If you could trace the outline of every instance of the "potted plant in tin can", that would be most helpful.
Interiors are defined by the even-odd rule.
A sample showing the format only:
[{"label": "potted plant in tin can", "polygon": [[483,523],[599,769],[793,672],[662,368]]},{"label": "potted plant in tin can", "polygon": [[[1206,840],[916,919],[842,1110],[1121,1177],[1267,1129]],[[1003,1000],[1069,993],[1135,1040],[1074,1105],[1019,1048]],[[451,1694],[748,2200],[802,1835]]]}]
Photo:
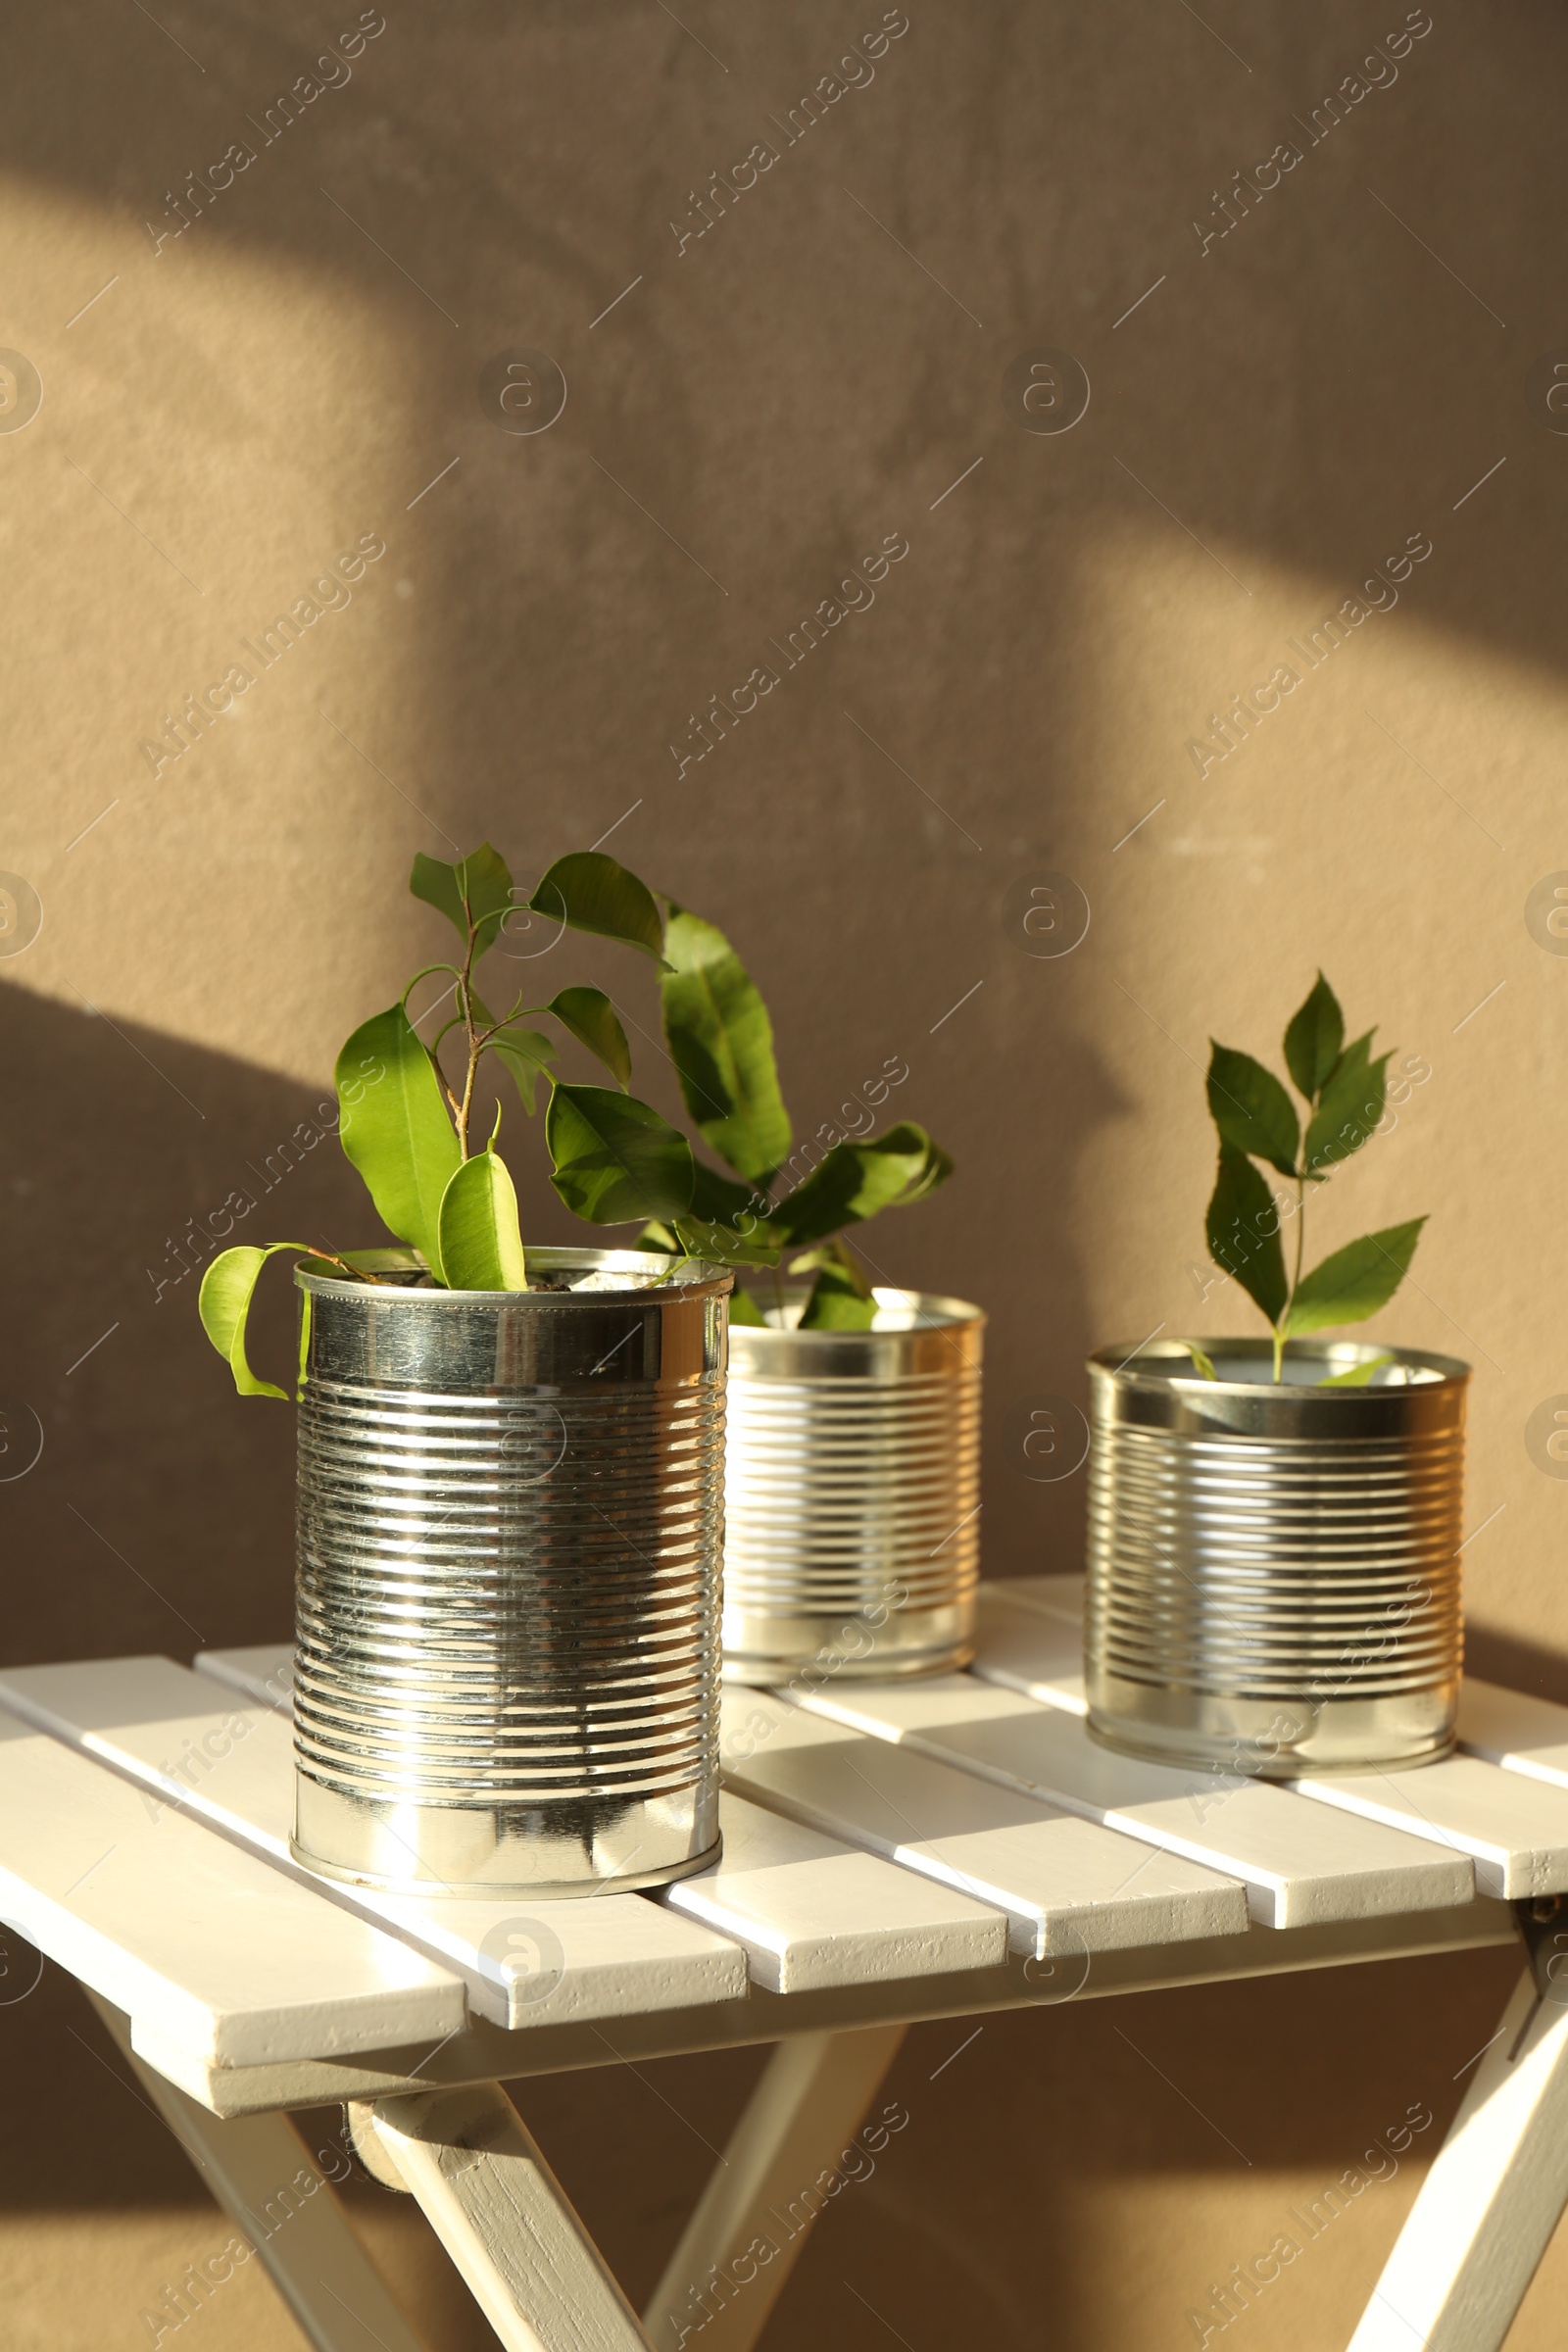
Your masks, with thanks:
[{"label": "potted plant in tin can", "polygon": [[958,1298],[875,1285],[850,1240],[884,1210],[915,1204],[949,1177],[953,1163],[921,1125],[904,1118],[875,1133],[877,1114],[908,1068],[890,1059],[858,1099],[799,1149],[778,1077],[770,1017],[761,994],[719,928],[672,902],[665,902],[660,981],[663,1031],[692,1127],[723,1167],[697,1156],[692,1217],[651,1221],[642,1244],[756,1270],[732,1298],[727,1438],[724,1636],[725,1672],[734,1680],[776,1683],[812,1659],[850,1676],[938,1671],[969,1656],[979,1565],[979,1424],[983,1313]]},{"label": "potted plant in tin can", "polygon": [[1388,1054],[1374,1054],[1372,1030],[1346,1044],[1341,1006],[1321,972],[1282,1040],[1290,1086],[1250,1054],[1213,1043],[1206,1093],[1218,1139],[1218,1170],[1205,1223],[1209,1253],[1263,1311],[1268,1340],[1201,1339],[1103,1349],[1091,1358],[1094,1438],[1085,1662],[1092,1731],[1106,1743],[1165,1759],[1234,1767],[1274,1777],[1426,1760],[1451,1746],[1459,1678],[1459,1556],[1466,1366],[1448,1357],[1318,1336],[1377,1314],[1406,1276],[1424,1218],[1364,1235],[1303,1271],[1306,1211],[1315,1195],[1374,1135],[1386,1116]]},{"label": "potted plant in tin can", "polygon": [[[543,1086],[553,1183],[574,1208],[610,1225],[683,1214],[695,1180],[687,1141],[626,1091],[631,1059],[611,998],[586,984],[498,1013],[479,993],[478,970],[523,905],[543,919],[661,956],[662,920],[646,888],[610,858],[588,852],[557,860],[524,902],[488,844],[456,864],[416,858],[410,888],[456,929],[459,954],[423,966],[396,1003],[357,1028],[336,1062],[341,1143],[398,1246],[330,1251],[302,1243],[233,1248],[213,1261],[201,1286],[201,1320],[244,1395],[283,1396],[248,1364],[245,1327],[257,1278],[271,1255],[291,1252],[303,1300],[300,1359],[295,1853],[318,1871],[384,1886],[549,1896],[661,1883],[701,1867],[716,1853],[716,1700],[726,1302],[733,1279],[725,1268],[640,1250],[524,1249],[497,1113],[487,1138],[477,1126],[481,1072],[502,1073],[531,1114]],[[617,1083],[608,1089],[556,1079],[562,1033],[588,1048]],[[428,1040],[408,1010],[412,991],[439,977],[449,984],[424,1011]]]}]

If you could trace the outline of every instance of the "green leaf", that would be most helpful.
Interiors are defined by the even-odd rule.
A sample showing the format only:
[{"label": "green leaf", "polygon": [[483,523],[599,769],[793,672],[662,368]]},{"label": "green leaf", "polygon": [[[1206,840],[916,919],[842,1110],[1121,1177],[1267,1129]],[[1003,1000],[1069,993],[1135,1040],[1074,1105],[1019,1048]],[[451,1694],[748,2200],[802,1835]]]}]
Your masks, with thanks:
[{"label": "green leaf", "polygon": [[818,1271],[798,1327],[803,1330],[868,1330],[873,1326],[877,1309],[874,1298],[866,1297],[848,1272],[835,1264],[824,1264]]},{"label": "green leaf", "polygon": [[603,852],[573,853],[556,861],[543,877],[527,904],[532,909],[583,931],[613,939],[641,950],[659,960],[662,952],[662,927],[655,901],[645,884]]},{"label": "green leaf", "polygon": [[447,1183],[440,1206],[439,1229],[443,1272],[448,1289],[470,1291],[522,1291],[528,1286],[515,1192],[507,1165],[491,1148],[461,1164]]},{"label": "green leaf", "polygon": [[1342,1054],[1345,1022],[1340,1004],[1320,970],[1311,991],[1287,1027],[1283,1043],[1288,1069],[1299,1093],[1314,1102]]},{"label": "green leaf", "polygon": [[1215,1186],[1206,1215],[1206,1236],[1211,1259],[1240,1282],[1273,1326],[1285,1307],[1288,1293],[1277,1208],[1264,1178],[1244,1152],[1222,1142]]},{"label": "green leaf", "polygon": [[754,1230],[743,1233],[730,1223],[705,1220],[693,1214],[677,1216],[673,1229],[686,1254],[723,1264],[740,1264],[760,1267],[776,1265],[782,1246],[766,1225],[759,1222]]},{"label": "green leaf", "polygon": [[909,1121],[897,1123],[879,1138],[865,1143],[844,1142],[833,1147],[804,1183],[775,1205],[772,1221],[786,1247],[818,1241],[848,1224],[868,1219],[887,1207],[911,1204],[949,1177],[953,1162],[918,1124]]},{"label": "green leaf", "polygon": [[1394,1295],[1408,1270],[1425,1217],[1360,1238],[1333,1253],[1302,1279],[1293,1301],[1287,1331],[1295,1337],[1333,1326],[1364,1320],[1377,1312]]},{"label": "green leaf", "polygon": [[694,1161],[695,1178],[691,1212],[700,1219],[736,1225],[749,1214],[755,1223],[766,1210],[765,1197],[753,1186],[736,1183],[700,1161]]},{"label": "green leaf", "polygon": [[491,947],[513,903],[514,883],[505,861],[487,842],[466,858],[453,865],[417,853],[415,858],[409,886],[411,894],[447,915],[466,947],[470,916],[476,930],[476,953]]},{"label": "green leaf", "polygon": [[681,1255],[681,1245],[670,1226],[659,1219],[647,1223],[635,1238],[633,1248],[639,1250],[671,1255]]},{"label": "green leaf", "polygon": [[285,1242],[266,1247],[237,1246],[220,1252],[208,1266],[199,1291],[198,1306],[201,1322],[211,1343],[230,1366],[238,1395],[265,1396],[288,1401],[285,1390],[259,1378],[250,1368],[244,1348],[247,1318],[258,1277],[269,1258],[282,1250],[310,1257],[310,1245]]},{"label": "green leaf", "polygon": [[340,1106],[340,1140],[345,1153],[359,1171],[383,1221],[397,1237],[419,1250],[438,1282],[442,1279],[438,1225],[441,1198],[462,1156],[433,1064],[400,1004],[365,1022],[348,1040],[338,1057],[335,1078]]},{"label": "green leaf", "polygon": [[1316,1386],[1356,1387],[1368,1384],[1379,1369],[1395,1361],[1393,1353],[1383,1352],[1363,1361],[1343,1372],[1327,1376]]},{"label": "green leaf", "polygon": [[710,1147],[738,1173],[759,1183],[766,1184],[789,1152],[792,1134],[777,1076],[770,1020],[763,1000],[722,933],[714,926],[671,905],[662,951],[666,966],[661,980],[664,1030],[688,1112]]},{"label": "green leaf", "polygon": [[549,1064],[557,1058],[557,1050],[553,1042],[541,1033],[515,1024],[507,1024],[486,1041],[483,1052],[496,1054],[514,1077],[526,1113],[531,1116],[535,1107],[535,1088],[538,1076],[549,1073]]},{"label": "green leaf", "polygon": [[1187,1348],[1196,1369],[1202,1378],[1211,1382],[1217,1382],[1218,1377],[1211,1358],[1195,1342],[1185,1341],[1178,1343]]},{"label": "green leaf", "polygon": [[766,1319],[751,1292],[737,1285],[732,1293],[729,1319],[731,1323],[754,1327],[766,1327]]},{"label": "green leaf", "polygon": [[1206,1079],[1208,1105],[1224,1146],[1267,1161],[1285,1174],[1295,1176],[1299,1134],[1297,1112],[1282,1083],[1252,1056],[1211,1042],[1211,1059]]},{"label": "green leaf", "polygon": [[679,1217],[690,1208],[696,1173],[688,1141],[648,1104],[612,1090],[556,1083],[546,1117],[546,1139],[552,1155],[554,1188],[572,1212],[590,1222],[605,1224]]},{"label": "green leaf", "polygon": [[1302,1163],[1311,1175],[1350,1155],[1367,1142],[1384,1115],[1386,1097],[1386,1068],[1392,1053],[1370,1058],[1372,1030],[1345,1050],[1326,1083],[1318,1106],[1308,1125]]},{"label": "green leaf", "polygon": [[574,986],[560,991],[547,1007],[612,1074],[623,1089],[630,1085],[631,1055],[624,1032],[610,998],[601,990],[588,986]]}]

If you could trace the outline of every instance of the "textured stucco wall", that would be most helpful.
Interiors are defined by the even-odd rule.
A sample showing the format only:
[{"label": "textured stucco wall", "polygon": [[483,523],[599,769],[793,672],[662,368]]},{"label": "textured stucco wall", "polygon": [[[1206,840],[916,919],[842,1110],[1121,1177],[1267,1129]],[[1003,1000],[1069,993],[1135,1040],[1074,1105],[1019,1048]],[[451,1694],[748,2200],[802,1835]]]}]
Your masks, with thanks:
[{"label": "textured stucco wall", "polygon": [[[412,855],[492,836],[523,874],[595,838],[733,933],[771,1000],[796,1125],[808,1133],[890,1054],[910,1065],[899,1107],[929,1122],[960,1163],[946,1194],[870,1237],[878,1267],[991,1308],[985,1556],[992,1574],[1078,1564],[1083,1479],[1032,1484],[1016,1437],[1031,1396],[1081,1396],[1085,1348],[1152,1330],[1250,1328],[1233,1287],[1200,1295],[1211,1146],[1200,1080],[1209,1033],[1267,1055],[1315,968],[1429,1076],[1317,1211],[1314,1248],[1430,1209],[1413,1282],[1377,1329],[1475,1363],[1469,1602],[1489,1661],[1568,1692],[1562,1486],[1526,1452],[1526,1422],[1568,1383],[1557,1310],[1563,960],[1526,903],[1568,859],[1563,794],[1563,465],[1544,394],[1565,324],[1559,139],[1568,29],[1545,4],[1444,6],[1400,54],[1400,5],[906,4],[906,26],[800,130],[789,112],[883,16],[815,0],[385,7],[385,23],[282,130],[266,114],[359,11],[62,3],[5,29],[1,343],[39,372],[39,414],[0,406],[2,866],[38,894],[42,931],[0,970],[6,1072],[0,1389],[40,1417],[43,1458],[1,1490],[9,1655],[27,1658],[264,1639],[289,1621],[291,1429],[285,1408],[234,1400],[200,1339],[178,1250],[323,1101],[335,1047],[436,946],[402,887]],[[904,2339],[1137,2350],[1191,2340],[1184,2310],[1414,2099],[1448,2107],[1510,1973],[1490,1956],[1000,2021],[931,2084],[957,2034],[915,2036],[899,2078],[916,2128],[812,2249],[768,2340],[867,2341],[848,2281]],[[0,2243],[20,2343],[88,2348],[139,2341],[136,2309],[216,2227],[154,2127],[71,2035],[104,2045],[60,1985],[0,2013],[0,2046],[28,2103]],[[577,2081],[529,2105],[629,2276],[652,2277],[747,2072],[718,2061],[659,2072],[677,2118],[633,2082]],[[1259,2352],[1343,2340],[1416,2176],[1408,2163],[1237,2327]],[[279,1236],[370,1238],[330,1142],[277,1182],[256,1217]],[[523,347],[553,357],[569,397],[547,432],[511,434],[480,404],[484,370]],[[243,649],[365,534],[386,552],[270,669]],[[1022,951],[1018,898],[1046,872],[1070,875],[1093,911],[1083,944],[1054,961]],[[1070,353],[1093,395],[1069,432],[1023,431],[1017,368],[1044,348]],[[1415,535],[1431,552],[1316,669],[1288,651]],[[890,533],[909,552],[794,668],[771,649]],[[1222,760],[1193,757],[1212,715],[1294,661],[1301,683]],[[237,662],[256,680],[177,761],[140,748]],[[262,2286],[196,2323],[212,2345],[294,2340]],[[691,717],[762,663],[779,684],[702,760]],[[529,1233],[566,1231],[519,1120],[510,1133]],[[778,158],[701,233],[700,193],[765,143]],[[1300,158],[1227,226],[1221,196],[1286,143]],[[615,982],[644,1030],[657,1027],[650,977],[623,957]],[[550,986],[606,968],[580,942],[549,957]],[[1544,2275],[1516,2340],[1552,2342]],[[637,1083],[672,1107],[661,1056],[643,1043]]]}]

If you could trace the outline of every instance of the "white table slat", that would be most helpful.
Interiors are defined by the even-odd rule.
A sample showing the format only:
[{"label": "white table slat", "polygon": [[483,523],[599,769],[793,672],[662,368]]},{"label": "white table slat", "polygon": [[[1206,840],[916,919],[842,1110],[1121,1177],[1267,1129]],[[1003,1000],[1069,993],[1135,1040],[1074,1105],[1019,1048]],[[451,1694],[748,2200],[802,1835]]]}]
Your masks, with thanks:
[{"label": "white table slat", "polygon": [[1568,1707],[1531,1694],[1516,1692],[1481,1680],[1466,1678],[1462,1686],[1457,1731],[1460,1745],[1466,1751],[1515,1773],[1568,1789]]},{"label": "white table slat", "polygon": [[0,1919],[150,2033],[180,2046],[197,2064],[225,2067],[357,2053],[427,2040],[432,2046],[463,2027],[466,2014],[463,1984],[455,1974],[243,1852],[182,1813],[160,1809],[126,1780],[7,1713],[0,1713]]},{"label": "white table slat", "polygon": [[197,1652],[192,1662],[194,1671],[241,1691],[257,1702],[289,1711],[292,1703],[293,1652],[292,1643],[270,1643]]},{"label": "white table slat", "polygon": [[1130,1841],[1019,1793],[988,1788],[967,1774],[829,1724],[764,1691],[731,1690],[724,1695],[721,1751],[727,1785],[767,1807],[1007,1911],[1013,1948],[1037,1955],[1110,1949],[1246,1933],[1247,1899],[1235,1882],[1172,1857],[1154,1857]]},{"label": "white table slat", "polygon": [[1349,1815],[1332,1827],[1317,1808],[1283,1788],[1232,1776],[1183,1771],[1119,1755],[1093,1742],[1080,1719],[965,1674],[880,1685],[836,1682],[806,1702],[813,1712],[1024,1792],[1246,1882],[1253,1918],[1276,1928],[1446,1907],[1469,1900],[1476,1889],[1468,1857],[1435,1842],[1437,1832],[1416,1836]]},{"label": "white table slat", "polygon": [[1290,1784],[1299,1794],[1365,1821],[1438,1839],[1472,1859],[1480,1892],[1511,1900],[1568,1890],[1568,1789],[1551,1787],[1474,1756],[1458,1755],[1397,1771],[1309,1775]]},{"label": "white table slat", "polygon": [[1083,1672],[1081,1627],[1075,1622],[1013,1599],[1006,1586],[984,1585],[980,1588],[976,1628],[976,1654],[969,1672],[980,1680],[1021,1692],[1040,1703],[1084,1717],[1088,1710]]},{"label": "white table slat", "polygon": [[1008,1922],[1002,1912],[914,1872],[852,1849],[835,1838],[725,1791],[720,1803],[723,1855],[718,1867],[671,1886],[662,1898],[668,1906],[737,1940],[747,1951],[751,1978],[771,1990],[786,1993],[933,1975],[1004,1964],[1008,1946]]},{"label": "white table slat", "polygon": [[1085,1577],[1078,1575],[991,1580],[980,1587],[981,1592],[1013,1601],[1049,1615],[1057,1616],[1076,1626],[1081,1626],[1084,1612]]},{"label": "white table slat", "polygon": [[[461,1975],[475,2010],[505,2027],[549,2025],[742,1998],[747,1983],[746,1955],[735,1941],[633,1893],[564,1901],[393,1896],[318,1878],[293,1861],[287,1849],[293,1803],[293,1737],[287,1716],[274,1707],[252,1705],[166,1658],[144,1658],[13,1669],[0,1674],[0,1702],[142,1785],[143,1788],[251,1850],[282,1892],[292,1880],[335,1919],[373,1921]],[[148,1798],[131,1794],[128,1801],[147,1819]],[[561,1972],[543,1994],[542,1967]]]}]

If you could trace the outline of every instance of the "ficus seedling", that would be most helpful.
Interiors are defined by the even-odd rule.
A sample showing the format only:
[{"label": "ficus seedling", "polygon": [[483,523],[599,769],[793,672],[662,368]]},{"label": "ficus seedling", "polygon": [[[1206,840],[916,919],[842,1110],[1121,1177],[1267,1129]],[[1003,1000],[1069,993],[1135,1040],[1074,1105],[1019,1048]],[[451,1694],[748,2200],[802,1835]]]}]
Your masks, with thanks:
[{"label": "ficus seedling", "polygon": [[[1273,1336],[1273,1379],[1279,1384],[1287,1340],[1368,1318],[1389,1302],[1408,1270],[1425,1216],[1361,1237],[1302,1273],[1307,1191],[1366,1144],[1385,1114],[1388,1053],[1372,1055],[1373,1030],[1346,1046],[1343,1013],[1322,972],[1285,1031],[1282,1048],[1290,1079],[1306,1105],[1304,1124],[1285,1084],[1254,1057],[1211,1041],[1206,1099],[1220,1139],[1217,1178],[1205,1220],[1208,1250],[1214,1262],[1239,1281],[1269,1321]],[[1295,1186],[1293,1266],[1288,1274],[1281,1237],[1281,1205],[1263,1171],[1266,1166]],[[1356,1366],[1322,1385],[1360,1385],[1383,1358]],[[1213,1366],[1195,1349],[1197,1369],[1213,1379]]]},{"label": "ficus seedling", "polygon": [[[626,1038],[610,997],[594,986],[564,987],[546,1004],[493,1012],[474,976],[510,917],[525,907],[544,921],[619,942],[661,960],[663,922],[652,895],[636,877],[603,853],[575,853],[555,862],[523,902],[500,854],[487,844],[454,865],[416,856],[409,889],[452,922],[462,956],[423,965],[393,1005],[365,1021],[344,1044],[335,1067],[340,1141],[385,1225],[405,1248],[332,1252],[299,1242],[230,1248],[213,1260],[200,1289],[200,1319],[243,1394],[282,1396],[285,1392],[254,1374],[244,1351],[246,1323],[256,1282],[268,1258],[287,1250],[345,1278],[372,1283],[416,1274],[451,1290],[518,1290],[529,1282],[513,1180],[497,1147],[500,1119],[483,1142],[472,1133],[476,1079],[486,1057],[513,1078],[525,1112],[532,1114],[541,1080],[550,1090],[544,1124],[555,1189],[576,1213],[603,1224],[663,1218],[680,1227],[691,1207],[696,1173],[689,1143],[650,1106],[627,1094],[631,1065]],[[566,1084],[553,1076],[559,1042],[532,1024],[542,1018],[587,1047],[616,1082],[613,1088]],[[420,981],[441,975],[451,984],[420,1018],[451,1003],[427,1042],[409,1017],[409,997]]]},{"label": "ficus seedling", "polygon": [[[924,1198],[951,1175],[953,1162],[922,1126],[906,1119],[866,1140],[839,1134],[801,1179],[789,1182],[794,1131],[778,1079],[770,1017],[761,995],[721,930],[667,901],[660,965],[662,1024],[688,1114],[700,1137],[733,1176],[695,1160],[694,1226],[659,1220],[641,1237],[648,1246],[689,1249],[700,1241],[705,1254],[775,1269],[792,1250],[791,1273],[815,1275],[801,1319],[801,1328],[869,1329],[877,1310],[866,1271],[843,1238],[845,1229]],[[732,1321],[761,1324],[764,1315],[751,1293],[738,1286],[731,1303]]]}]

